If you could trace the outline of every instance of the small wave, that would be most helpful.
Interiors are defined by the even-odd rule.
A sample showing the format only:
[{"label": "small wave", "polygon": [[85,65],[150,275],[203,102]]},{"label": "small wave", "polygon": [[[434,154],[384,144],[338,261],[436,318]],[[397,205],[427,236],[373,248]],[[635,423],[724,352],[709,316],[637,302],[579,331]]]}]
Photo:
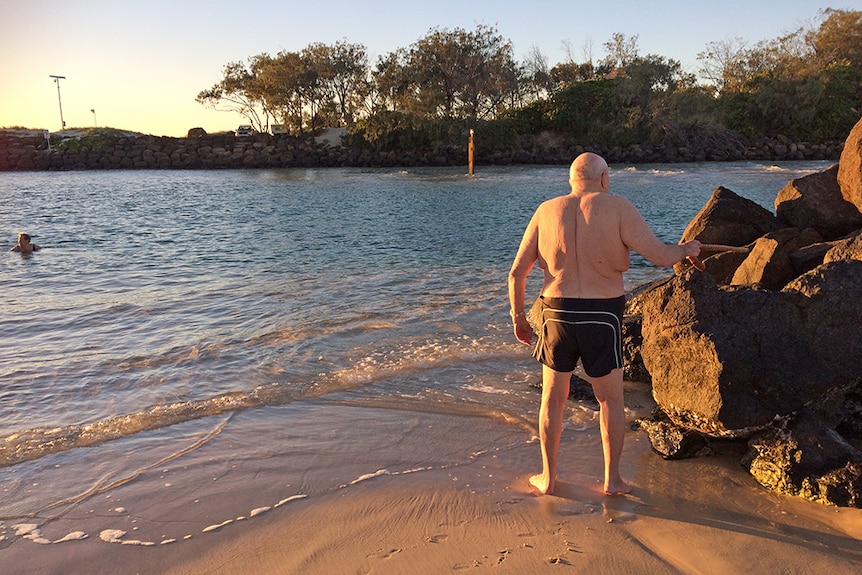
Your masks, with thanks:
[{"label": "small wave", "polygon": [[473,338],[467,335],[443,340],[436,340],[425,342],[415,342],[387,351],[375,351],[356,361],[348,368],[336,371],[332,375],[335,380],[351,385],[360,385],[372,383],[379,380],[410,373],[435,369],[442,366],[512,358],[518,348],[515,344],[502,346],[497,338]]},{"label": "small wave", "polygon": [[[37,544],[44,545],[57,544],[72,541],[81,541],[89,538],[88,534],[82,531],[74,531],[54,541],[43,536],[40,525],[33,523],[13,524],[14,537],[29,540]],[[148,547],[176,543],[177,538],[165,538],[158,542],[135,539],[126,539],[127,531],[113,528],[105,528],[99,532],[98,537],[103,543]],[[221,529],[236,522],[256,517],[290,502],[305,498],[308,494],[297,494],[284,498],[275,505],[261,507],[251,510],[247,517],[243,516],[227,519],[219,523],[209,525],[201,529],[201,533],[210,533]],[[187,535],[184,539],[189,540],[192,535]]]},{"label": "small wave", "polygon": [[654,168],[642,169],[635,166],[629,166],[619,171],[629,174],[647,174],[657,176],[670,176],[683,174],[686,172],[682,169],[664,169]]},{"label": "small wave", "polygon": [[484,384],[468,384],[464,386],[465,390],[478,392],[482,393],[502,395],[507,395],[512,393],[508,390],[504,389],[496,388],[490,385]]},{"label": "small wave", "polygon": [[137,433],[161,428],[196,419],[263,405],[268,395],[264,389],[248,393],[237,392],[203,400],[177,403],[155,407],[141,412],[113,417],[91,424],[49,428],[37,428],[11,434],[0,439],[0,467],[6,467],[75,448],[92,446]]}]

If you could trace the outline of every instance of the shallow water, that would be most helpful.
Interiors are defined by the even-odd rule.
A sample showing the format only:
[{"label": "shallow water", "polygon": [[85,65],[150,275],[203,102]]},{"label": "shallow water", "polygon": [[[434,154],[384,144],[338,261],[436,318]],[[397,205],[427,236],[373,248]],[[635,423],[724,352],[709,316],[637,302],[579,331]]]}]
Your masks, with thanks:
[{"label": "shallow water", "polygon": [[[528,441],[537,397],[528,384],[539,380],[540,371],[511,334],[506,297],[506,274],[529,216],[541,200],[566,192],[566,167],[481,168],[473,179],[456,169],[371,170],[139,171],[0,174],[0,232],[11,247],[18,231],[27,231],[44,250],[28,256],[8,252],[0,256],[0,439],[0,522],[36,516],[62,501],[80,501],[121,479],[124,486],[161,461],[192,461],[208,440],[243,421],[243,428],[274,419],[290,429],[291,418],[321,401],[415,413],[465,413],[511,422],[514,433],[502,443]],[[673,243],[719,184],[770,209],[776,194],[790,179],[826,168],[827,162],[799,162],[776,165],[751,163],[612,166],[612,190],[633,200],[662,239]],[[322,450],[342,439],[325,436],[329,423],[304,420],[302,434],[268,433],[269,425],[253,433],[255,448],[265,453],[306,453],[313,435]],[[667,274],[635,257],[626,279],[628,288]],[[47,489],[24,489],[29,480],[72,464],[97,471],[78,475],[58,472]],[[592,427],[595,414],[587,409],[573,411],[571,425]],[[380,469],[372,458],[362,464],[368,474]],[[538,273],[532,274],[528,294],[538,291]],[[383,442],[369,447],[369,453],[385,453]],[[228,451],[208,455],[215,460],[234,456]]]}]

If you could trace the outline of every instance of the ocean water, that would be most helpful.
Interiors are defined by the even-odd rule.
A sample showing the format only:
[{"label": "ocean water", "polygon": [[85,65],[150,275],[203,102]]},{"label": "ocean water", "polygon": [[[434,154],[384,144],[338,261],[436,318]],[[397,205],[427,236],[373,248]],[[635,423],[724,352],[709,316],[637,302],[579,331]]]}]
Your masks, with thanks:
[{"label": "ocean water", "polygon": [[[566,166],[480,167],[472,178],[461,169],[328,169],[0,173],[0,235],[11,248],[19,231],[30,233],[43,250],[28,256],[5,251],[0,262],[0,548],[31,532],[12,525],[40,526],[73,514],[154,472],[165,474],[170,466],[207,466],[240,459],[256,462],[257,477],[271,460],[280,477],[288,466],[294,473],[270,503],[279,503],[382,473],[404,473],[431,466],[445,467],[464,455],[387,465],[388,450],[419,453],[433,414],[460,413],[511,423],[511,433],[463,447],[471,454],[530,440],[538,395],[529,385],[540,380],[540,369],[511,334],[505,278],[527,221],[541,200],[568,192]],[[611,189],[633,201],[662,240],[674,243],[719,184],[772,210],[775,195],[789,180],[829,167],[827,162],[611,166]],[[669,273],[634,257],[626,281],[629,288]],[[315,453],[336,457],[341,472],[303,475],[322,464]],[[363,435],[363,414],[373,414],[374,425],[392,425],[386,435]],[[589,427],[596,421],[593,410],[586,408],[569,423]],[[352,457],[341,451],[356,437],[365,438]],[[538,292],[539,272],[533,272],[527,294]],[[234,489],[255,489],[246,476]]]}]

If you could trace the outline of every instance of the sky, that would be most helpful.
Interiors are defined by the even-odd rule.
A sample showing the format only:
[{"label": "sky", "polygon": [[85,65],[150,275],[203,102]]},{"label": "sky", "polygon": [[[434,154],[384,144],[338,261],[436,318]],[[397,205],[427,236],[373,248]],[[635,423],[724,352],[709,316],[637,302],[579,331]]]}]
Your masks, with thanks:
[{"label": "sky", "polygon": [[[60,130],[60,106],[67,128],[108,127],[161,136],[183,137],[194,126],[211,133],[233,129],[245,122],[239,114],[208,109],[195,101],[197,94],[221,81],[225,65],[265,53],[273,56],[282,51],[298,52],[313,42],[332,45],[341,40],[365,45],[372,65],[381,56],[419,41],[432,29],[474,31],[478,25],[495,27],[499,34],[513,43],[515,58],[522,62],[535,47],[545,56],[550,67],[571,57],[577,62],[605,57],[603,46],[616,32],[636,38],[640,55],[653,54],[680,61],[687,72],[698,73],[697,55],[711,43],[741,38],[750,45],[775,38],[817,21],[822,8],[862,10],[862,0],[674,0],[618,0],[614,2],[587,2],[579,0],[440,0],[420,2],[387,0],[146,0],[0,0],[0,127]],[[57,86],[51,75],[65,76]]]}]

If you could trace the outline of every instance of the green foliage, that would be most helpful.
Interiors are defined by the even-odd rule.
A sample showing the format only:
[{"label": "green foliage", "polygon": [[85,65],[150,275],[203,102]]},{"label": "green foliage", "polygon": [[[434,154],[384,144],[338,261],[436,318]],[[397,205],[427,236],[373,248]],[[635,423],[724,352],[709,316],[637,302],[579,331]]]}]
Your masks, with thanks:
[{"label": "green foliage", "polygon": [[626,140],[625,121],[621,118],[625,113],[627,96],[622,89],[624,82],[620,79],[602,79],[577,82],[557,91],[552,95],[547,112],[547,128],[571,139],[575,142],[585,144],[598,142],[615,143]]},{"label": "green foliage", "polygon": [[374,73],[375,82],[382,100],[381,106],[430,117],[469,119],[495,118],[506,109],[505,103],[519,91],[518,68],[514,61],[512,43],[501,37],[495,28],[479,25],[475,31],[434,29],[407,49],[401,49],[381,59]]},{"label": "green foliage", "polygon": [[433,118],[427,118],[417,114],[399,112],[381,111],[359,121],[353,133],[354,142],[363,142],[376,150],[385,151],[412,149],[433,149],[450,145],[464,145],[468,129],[465,122]]},{"label": "green foliage", "polygon": [[656,55],[639,55],[636,35],[629,38],[617,32],[604,46],[608,54],[597,63],[568,61],[549,69],[543,55],[535,48],[521,66],[514,61],[512,44],[491,27],[479,25],[473,31],[433,29],[413,44],[380,57],[372,71],[364,46],[341,41],[331,46],[315,42],[299,52],[282,52],[274,57],[264,54],[226,65],[222,81],[197,96],[201,104],[242,113],[259,131],[266,131],[270,120],[289,127],[294,134],[334,126],[350,126],[353,142],[380,150],[428,149],[464,145],[471,126],[485,151],[514,146],[520,137],[548,132],[574,143],[620,145],[647,141],[732,147],[738,144],[732,134],[776,136],[781,135],[802,140],[843,138],[859,119],[862,106],[862,11],[823,9],[819,25],[748,47],[739,39],[711,44],[698,57],[709,84],[698,84],[695,77],[684,72],[679,62]]},{"label": "green foliage", "polygon": [[547,100],[539,100],[523,107],[508,111],[500,121],[506,121],[510,126],[512,131],[518,134],[532,134],[541,132],[550,129],[549,120],[550,112],[552,104]]},{"label": "green foliage", "polygon": [[74,153],[78,153],[90,151],[104,151],[108,150],[110,144],[108,134],[105,130],[88,129],[86,134],[76,137],[63,139],[56,144],[56,148],[61,151]]},{"label": "green foliage", "polygon": [[847,60],[828,65],[821,73],[820,80],[824,86],[824,95],[818,106],[817,117],[817,124],[812,127],[814,137],[834,139],[846,137],[860,117],[860,107],[862,107],[862,62],[854,64]]}]

